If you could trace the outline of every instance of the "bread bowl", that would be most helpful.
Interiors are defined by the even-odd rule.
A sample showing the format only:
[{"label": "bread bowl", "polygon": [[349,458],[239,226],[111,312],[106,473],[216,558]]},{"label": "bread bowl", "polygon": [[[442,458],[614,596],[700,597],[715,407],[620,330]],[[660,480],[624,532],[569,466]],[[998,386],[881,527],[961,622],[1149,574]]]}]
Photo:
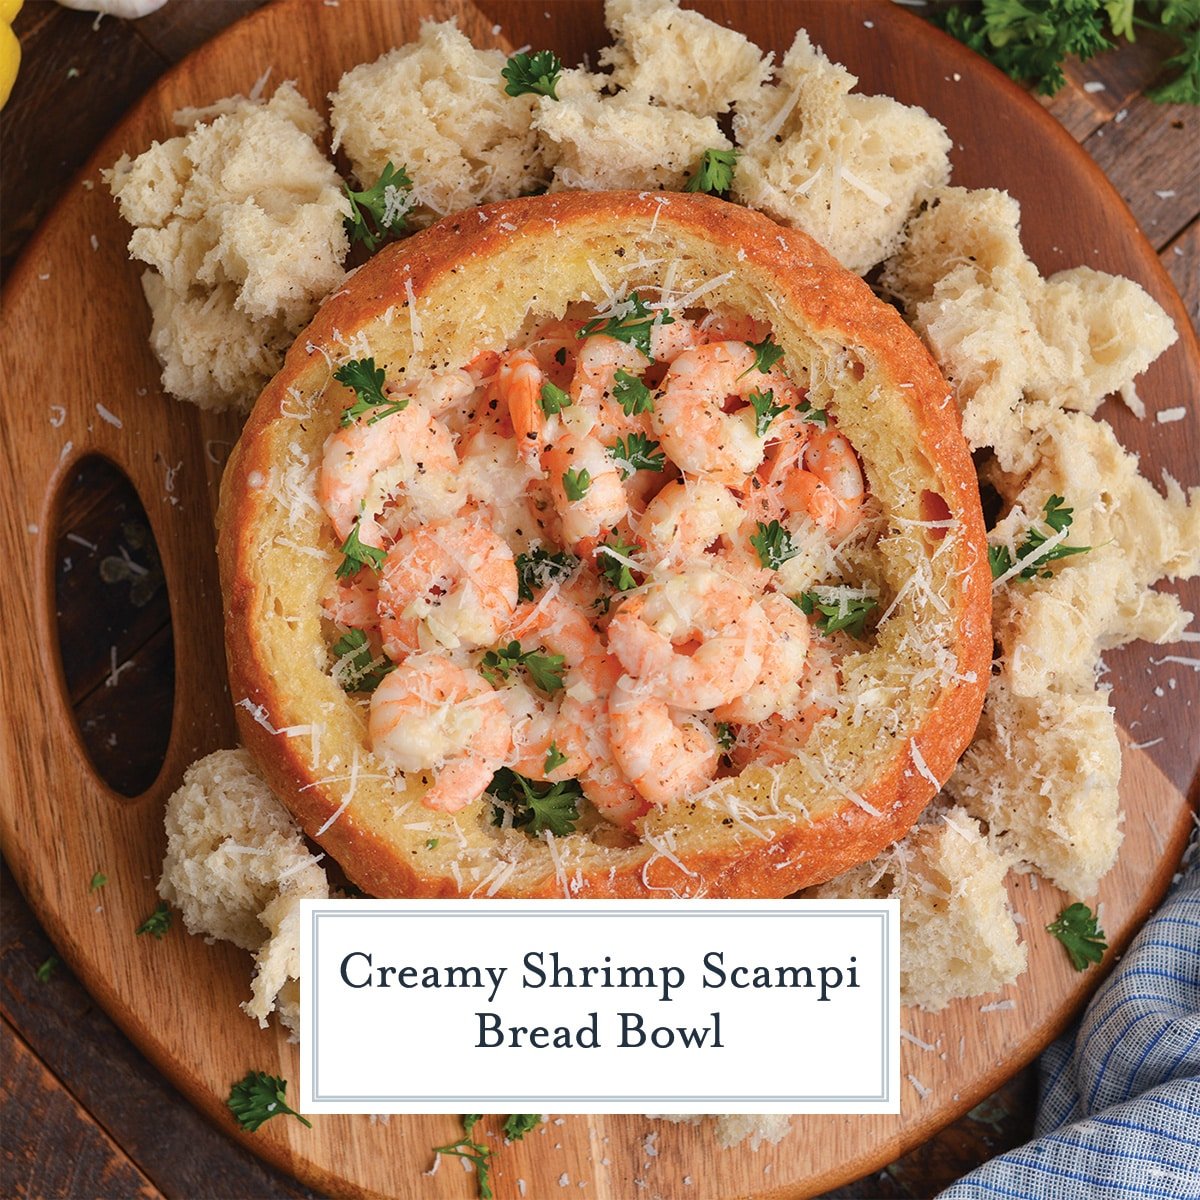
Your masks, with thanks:
[{"label": "bread bowl", "polygon": [[[710,196],[615,193],[560,193],[505,202],[455,215],[374,257],[325,303],[256,404],[222,481],[219,543],[231,688],[246,745],[293,814],[366,893],[384,896],[780,896],[826,879],[872,856],[907,830],[955,765],[979,718],[991,655],[990,580],[977,484],[948,385],[898,315],[805,235]],[[830,413],[860,457],[877,510],[872,535],[843,555],[877,592],[881,620],[869,639],[845,649],[836,712],[817,722],[804,749],[784,763],[750,766],[682,797],[659,799],[626,830],[586,820],[570,835],[534,837],[492,822],[489,803],[435,812],[420,802],[435,780],[429,771],[390,769],[371,748],[367,712],[331,676],[330,633],[322,612],[343,555],[316,496],[323,449],[354,395],[333,377],[340,364],[369,355],[390,380],[418,381],[512,346],[536,319],[561,319],[572,304],[605,302],[637,291],[669,298],[676,311],[704,308],[767,319],[789,379],[802,383],[811,406]]]}]

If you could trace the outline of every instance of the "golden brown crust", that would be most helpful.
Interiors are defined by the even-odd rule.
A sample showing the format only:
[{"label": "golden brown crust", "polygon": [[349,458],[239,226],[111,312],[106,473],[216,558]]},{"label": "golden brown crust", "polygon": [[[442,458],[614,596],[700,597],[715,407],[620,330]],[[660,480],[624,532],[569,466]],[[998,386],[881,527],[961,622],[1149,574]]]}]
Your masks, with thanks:
[{"label": "golden brown crust", "polygon": [[[896,313],[808,237],[737,206],[703,196],[654,193],[558,193],[459,213],[372,258],[319,312],[253,410],[222,482],[220,545],[231,688],[245,742],[306,832],[317,839],[365,892],[382,895],[778,896],[821,881],[875,854],[910,828],[971,738],[981,709],[991,658],[990,581],[977,483],[950,392],[926,351]],[[700,304],[729,304],[771,320],[788,369],[821,367],[840,423],[862,455],[872,488],[890,519],[882,545],[884,586],[896,608],[873,648],[843,666],[850,687],[880,687],[881,710],[823,722],[801,760],[772,773],[755,767],[698,799],[651,812],[639,845],[607,848],[580,833],[553,846],[493,830],[472,809],[452,816],[420,808],[420,780],[380,781],[359,713],[330,680],[316,604],[337,563],[336,546],[303,491],[343,402],[321,399],[336,362],[370,351],[389,374],[460,364],[478,349],[507,345],[528,313],[557,313],[606,275],[657,287],[672,254],[706,291]],[[948,511],[954,525],[948,530],[927,525]]]}]

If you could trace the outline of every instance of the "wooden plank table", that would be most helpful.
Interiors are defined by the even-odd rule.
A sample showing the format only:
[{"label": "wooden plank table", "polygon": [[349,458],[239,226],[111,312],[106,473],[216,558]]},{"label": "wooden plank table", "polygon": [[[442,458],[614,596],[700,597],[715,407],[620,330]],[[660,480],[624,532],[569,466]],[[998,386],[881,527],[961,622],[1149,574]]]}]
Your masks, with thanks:
[{"label": "wooden plank table", "polygon": [[[54,951],[4,868],[0,960],[0,1040],[3,1117],[0,1196],[308,1196],[314,1194],[259,1161],[208,1123],[147,1063],[61,965],[44,984],[34,972]],[[169,65],[264,0],[178,0],[136,24],[102,20],[33,0],[15,22],[25,56],[21,76],[0,121],[5,166],[0,182],[0,262],[5,274],[36,225],[113,122]],[[101,471],[83,478],[70,500],[58,566],[64,662],[81,727],[88,732],[95,762],[123,792],[137,794],[160,754],[170,709],[172,651],[165,593],[150,579],[121,578],[120,547],[138,536],[136,502]],[[1200,314],[1200,112],[1154,105],[1142,94],[1153,82],[1161,47],[1149,38],[1068,71],[1068,86],[1047,106],[1115,182],[1179,288],[1193,322]],[[911,1197],[931,1194],[977,1164],[1029,1137],[1036,1091],[1035,1069],[1028,1068],[962,1119],[878,1174],[828,1194],[840,1197]],[[136,722],[116,708],[121,689],[105,688],[111,646],[159,689],[166,703],[147,703],[147,689],[137,689],[144,709]],[[107,560],[108,583],[96,567]]]}]

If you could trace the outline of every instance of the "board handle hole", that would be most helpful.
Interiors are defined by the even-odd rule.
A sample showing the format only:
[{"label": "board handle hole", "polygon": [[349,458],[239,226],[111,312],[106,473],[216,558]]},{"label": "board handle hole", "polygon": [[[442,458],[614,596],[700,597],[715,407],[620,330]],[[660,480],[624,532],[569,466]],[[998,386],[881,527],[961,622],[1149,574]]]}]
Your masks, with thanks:
[{"label": "board handle hole", "polygon": [[72,711],[80,739],[95,772],[120,796],[137,797],[148,789],[163,766],[171,730],[175,680],[174,646],[168,593],[157,546],[147,514],[130,479],[110,460],[94,455],[80,459],[68,473],[57,498],[54,537],[55,619],[66,706]]}]

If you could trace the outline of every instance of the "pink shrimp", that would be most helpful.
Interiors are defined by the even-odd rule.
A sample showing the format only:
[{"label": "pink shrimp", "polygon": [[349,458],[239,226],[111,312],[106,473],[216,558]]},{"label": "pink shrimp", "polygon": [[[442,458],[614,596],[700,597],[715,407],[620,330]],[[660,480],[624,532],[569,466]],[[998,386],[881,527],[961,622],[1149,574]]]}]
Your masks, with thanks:
[{"label": "pink shrimp", "polygon": [[378,579],[369,571],[360,571],[354,578],[337,581],[333,593],[322,602],[322,610],[329,619],[340,625],[370,631],[378,629]]},{"label": "pink shrimp", "polygon": [[618,526],[628,516],[629,504],[619,467],[601,442],[594,437],[563,432],[543,450],[542,464],[548,476],[550,494],[562,523],[562,538],[568,545],[575,546],[587,539],[597,538],[604,530]]},{"label": "pink shrimp", "polygon": [[743,521],[743,514],[734,495],[721,484],[705,479],[677,480],[665,484],[646,508],[636,526],[649,551],[662,563],[678,567],[693,563],[715,543],[727,545]]},{"label": "pink shrimp", "polygon": [[413,656],[385,677],[372,695],[368,725],[372,751],[407,774],[432,770],[436,778],[421,799],[426,807],[445,812],[457,812],[479,798],[510,752],[512,741],[509,718],[498,696],[478,674],[459,667],[439,655]]},{"label": "pink shrimp", "polygon": [[786,596],[773,592],[761,597],[759,603],[769,622],[768,642],[758,678],[745,692],[715,710],[714,715],[719,721],[737,724],[755,724],[775,713],[793,713],[799,704],[810,637],[810,623],[798,607]]}]

